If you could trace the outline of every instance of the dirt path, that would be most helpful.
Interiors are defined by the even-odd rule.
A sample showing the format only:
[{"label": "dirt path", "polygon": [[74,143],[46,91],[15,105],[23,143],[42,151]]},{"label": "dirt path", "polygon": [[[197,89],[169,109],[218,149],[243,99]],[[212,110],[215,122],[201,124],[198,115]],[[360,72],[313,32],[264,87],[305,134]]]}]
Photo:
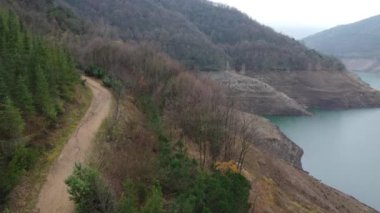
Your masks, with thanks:
[{"label": "dirt path", "polygon": [[69,199],[69,195],[67,191],[67,188],[64,182],[67,177],[72,173],[75,162],[83,162],[91,146],[91,143],[103,121],[108,115],[111,109],[112,97],[111,93],[99,83],[86,77],[86,83],[93,93],[93,99],[90,107],[82,119],[75,132],[65,146],[61,154],[51,168],[46,181],[42,187],[36,207],[36,212],[45,213],[70,213],[74,212],[74,204]]}]

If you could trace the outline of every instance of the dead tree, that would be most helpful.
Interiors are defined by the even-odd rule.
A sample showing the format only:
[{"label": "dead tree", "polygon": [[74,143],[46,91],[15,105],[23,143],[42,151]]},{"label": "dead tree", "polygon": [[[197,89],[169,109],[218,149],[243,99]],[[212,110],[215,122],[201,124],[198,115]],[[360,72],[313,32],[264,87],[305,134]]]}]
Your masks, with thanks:
[{"label": "dead tree", "polygon": [[253,119],[249,119],[244,117],[241,121],[241,124],[239,128],[240,147],[238,162],[240,173],[242,170],[244,165],[245,159],[246,156],[252,145],[253,141],[253,140],[257,138],[258,132],[256,128],[253,125],[254,120]]}]

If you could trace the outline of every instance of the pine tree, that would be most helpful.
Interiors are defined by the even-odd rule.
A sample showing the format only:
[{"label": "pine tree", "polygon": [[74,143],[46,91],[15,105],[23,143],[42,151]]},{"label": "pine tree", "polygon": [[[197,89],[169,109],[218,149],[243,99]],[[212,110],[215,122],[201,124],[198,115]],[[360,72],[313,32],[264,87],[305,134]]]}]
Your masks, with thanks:
[{"label": "pine tree", "polygon": [[163,205],[163,199],[161,189],[159,186],[154,186],[152,190],[152,194],[151,195],[146,202],[145,206],[143,207],[141,212],[144,213],[162,213],[164,212]]},{"label": "pine tree", "polygon": [[0,138],[5,140],[14,139],[21,137],[24,129],[24,122],[21,116],[21,114],[19,110],[15,107],[9,98],[7,98],[4,104],[3,102],[0,106]]},{"label": "pine tree", "polygon": [[[3,78],[3,74],[4,73],[0,72],[0,104],[5,104],[6,100],[8,97],[8,90]],[[1,71],[1,67],[0,65],[0,69]]]},{"label": "pine tree", "polygon": [[51,119],[55,119],[56,117],[56,111],[52,102],[49,91],[49,87],[44,71],[38,66],[35,71],[35,75],[34,90],[35,88],[34,95],[34,102],[37,109],[38,110],[45,115]]},{"label": "pine tree", "polygon": [[29,90],[27,86],[26,79],[25,81],[26,78],[20,75],[17,79],[15,86],[14,96],[15,104],[22,112],[25,116],[27,116],[31,115],[34,111],[32,95]]}]

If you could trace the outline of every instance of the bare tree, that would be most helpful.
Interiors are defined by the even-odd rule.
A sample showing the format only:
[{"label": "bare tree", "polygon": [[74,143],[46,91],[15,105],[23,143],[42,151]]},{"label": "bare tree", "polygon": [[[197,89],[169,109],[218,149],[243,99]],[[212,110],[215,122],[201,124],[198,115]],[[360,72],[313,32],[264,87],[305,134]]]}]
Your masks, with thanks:
[{"label": "bare tree", "polygon": [[245,117],[244,116],[241,120],[241,124],[239,128],[240,144],[240,149],[239,153],[238,162],[240,173],[242,170],[244,165],[245,159],[246,156],[252,145],[254,139],[257,138],[258,131],[257,130],[253,125],[254,121],[253,119],[249,119]]}]

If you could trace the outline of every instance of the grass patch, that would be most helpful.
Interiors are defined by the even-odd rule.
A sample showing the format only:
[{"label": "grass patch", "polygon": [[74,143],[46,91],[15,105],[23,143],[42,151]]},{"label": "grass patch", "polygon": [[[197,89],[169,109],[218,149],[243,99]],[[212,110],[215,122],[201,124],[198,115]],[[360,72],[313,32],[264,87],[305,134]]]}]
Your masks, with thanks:
[{"label": "grass patch", "polygon": [[12,192],[9,197],[8,206],[12,212],[33,212],[37,201],[40,190],[44,182],[52,164],[57,158],[70,137],[75,130],[79,122],[86,112],[91,103],[92,97],[92,93],[90,89],[79,84],[76,89],[76,93],[77,95],[75,99],[72,103],[67,105],[67,112],[63,116],[59,118],[59,128],[56,128],[47,135],[43,140],[44,143],[51,145],[51,148],[43,152],[43,153],[34,166],[22,178],[20,182]]}]

